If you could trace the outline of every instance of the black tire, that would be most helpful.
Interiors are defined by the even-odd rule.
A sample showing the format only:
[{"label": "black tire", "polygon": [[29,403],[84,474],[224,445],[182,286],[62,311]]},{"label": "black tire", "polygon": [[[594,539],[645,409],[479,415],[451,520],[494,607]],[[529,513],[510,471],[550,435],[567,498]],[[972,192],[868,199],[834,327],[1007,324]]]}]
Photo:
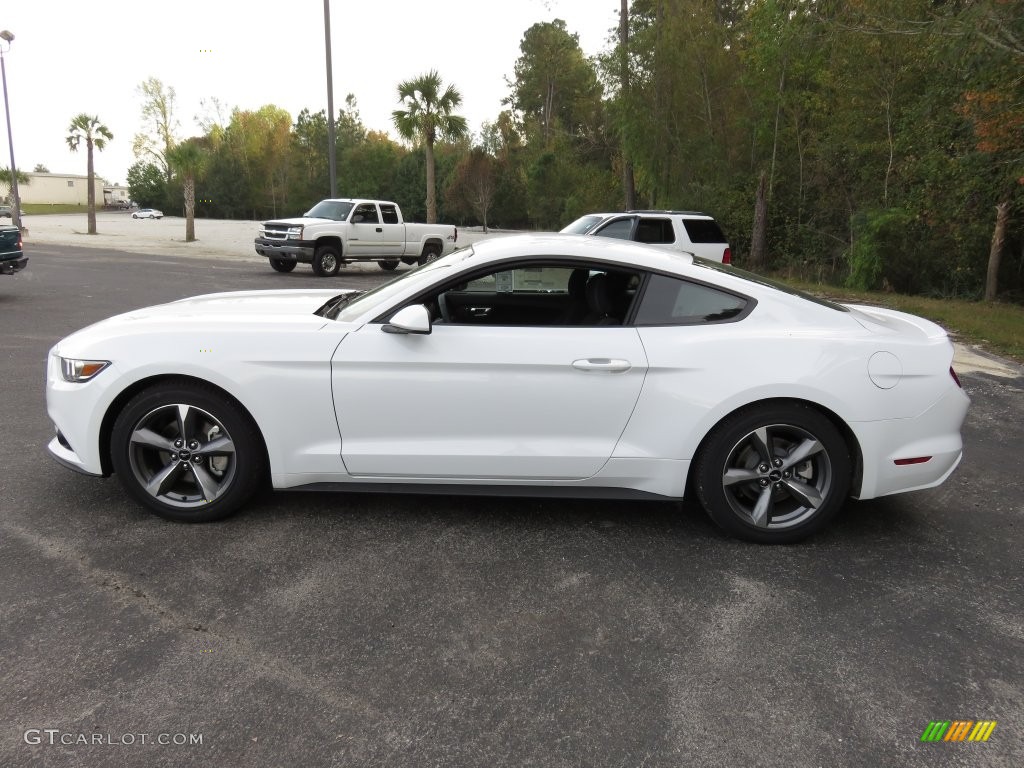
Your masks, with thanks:
[{"label": "black tire", "polygon": [[418,265],[423,265],[437,259],[441,254],[441,247],[436,244],[432,243],[426,245],[418,261]]},{"label": "black tire", "polygon": [[111,459],[114,470],[130,496],[159,516],[172,521],[195,523],[220,520],[236,512],[260,485],[266,475],[265,452],[260,434],[250,416],[237,404],[212,387],[199,383],[178,381],[155,385],[132,398],[116,418],[111,437]]},{"label": "black tire", "polygon": [[287,260],[276,258],[270,258],[269,261],[271,266],[275,271],[283,273],[289,273],[295,269],[297,262],[292,260]]},{"label": "black tire", "polygon": [[338,273],[342,262],[339,250],[336,246],[330,245],[326,245],[318,248],[313,258],[312,265],[312,269],[314,274],[320,277],[332,276]]},{"label": "black tire", "polygon": [[401,260],[395,259],[393,260],[382,261],[378,262],[379,266],[382,270],[389,271],[394,271],[398,266]]},{"label": "black tire", "polygon": [[694,465],[694,487],[701,504],[714,522],[729,534],[756,543],[793,543],[818,532],[834,518],[846,501],[851,481],[851,463],[848,446],[837,428],[825,415],[806,405],[794,403],[776,403],[748,408],[731,415],[716,426],[703,443]]}]

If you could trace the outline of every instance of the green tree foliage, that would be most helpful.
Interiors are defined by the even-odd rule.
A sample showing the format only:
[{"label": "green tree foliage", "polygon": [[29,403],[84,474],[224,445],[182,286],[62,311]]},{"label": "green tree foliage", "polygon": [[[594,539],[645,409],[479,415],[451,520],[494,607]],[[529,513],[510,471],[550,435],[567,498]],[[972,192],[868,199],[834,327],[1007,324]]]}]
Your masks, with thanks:
[{"label": "green tree foliage", "polygon": [[82,113],[73,118],[68,128],[67,145],[73,151],[77,151],[83,142],[86,146],[87,162],[87,179],[88,189],[87,193],[88,211],[87,215],[88,227],[88,234],[96,234],[96,215],[94,159],[94,150],[104,150],[107,141],[113,140],[113,135],[107,127],[101,123],[98,117]]},{"label": "green tree foliage", "polygon": [[141,114],[144,131],[137,134],[133,140],[133,153],[137,159],[155,162],[162,170],[168,183],[171,179],[172,170],[169,155],[176,143],[176,132],[180,126],[175,112],[176,106],[176,93],[174,87],[166,86],[157,77],[150,77],[140,83],[136,90],[138,96],[142,101]]},{"label": "green tree foliage", "polygon": [[[12,173],[10,168],[6,167],[0,167],[0,184],[6,191],[3,197],[4,202],[8,204],[14,203],[9,198],[12,187]],[[15,170],[18,186],[29,184],[32,179],[27,174],[20,170]]]},{"label": "green tree foliage", "polygon": [[142,207],[161,207],[166,203],[167,183],[161,168],[152,163],[139,160],[128,169],[127,176],[127,183],[131,200],[135,202]]},{"label": "green tree foliage", "polygon": [[445,87],[437,71],[433,70],[417,78],[398,84],[398,99],[405,108],[392,112],[393,122],[401,137],[412,143],[421,145],[424,151],[426,184],[426,221],[431,224],[437,221],[437,194],[434,148],[438,140],[454,141],[466,135],[467,129],[465,118],[453,112],[462,104],[461,94],[452,84]]}]

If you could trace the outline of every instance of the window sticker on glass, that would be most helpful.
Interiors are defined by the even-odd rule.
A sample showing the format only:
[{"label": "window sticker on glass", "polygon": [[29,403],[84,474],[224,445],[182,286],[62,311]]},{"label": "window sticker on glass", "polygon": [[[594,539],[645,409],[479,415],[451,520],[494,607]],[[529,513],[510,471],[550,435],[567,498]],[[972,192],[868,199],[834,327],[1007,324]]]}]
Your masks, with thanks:
[{"label": "window sticker on glass", "polygon": [[511,293],[514,289],[514,275],[512,271],[497,272],[495,276],[496,287],[496,291],[500,293]]}]

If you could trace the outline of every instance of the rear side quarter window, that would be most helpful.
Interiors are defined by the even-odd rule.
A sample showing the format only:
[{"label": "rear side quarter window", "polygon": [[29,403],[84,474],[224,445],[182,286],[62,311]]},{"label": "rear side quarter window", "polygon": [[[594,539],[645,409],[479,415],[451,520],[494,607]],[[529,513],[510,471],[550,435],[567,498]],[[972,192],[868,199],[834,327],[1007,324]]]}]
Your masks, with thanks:
[{"label": "rear side quarter window", "polygon": [[702,284],[661,275],[651,275],[642,297],[634,323],[639,326],[703,324],[738,320],[747,314],[754,304],[754,300]]},{"label": "rear side quarter window", "polygon": [[682,222],[691,243],[720,243],[725,244],[727,241],[722,231],[717,222],[711,219],[688,219],[684,218]]}]

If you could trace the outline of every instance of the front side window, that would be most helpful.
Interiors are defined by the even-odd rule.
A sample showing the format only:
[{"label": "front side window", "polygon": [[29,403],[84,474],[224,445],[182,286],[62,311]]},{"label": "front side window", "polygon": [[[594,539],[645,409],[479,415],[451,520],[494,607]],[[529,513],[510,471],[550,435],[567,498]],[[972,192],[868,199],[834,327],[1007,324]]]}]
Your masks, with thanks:
[{"label": "front side window", "polygon": [[379,222],[376,205],[364,203],[359,205],[354,212],[352,216],[352,223],[375,224]]},{"label": "front side window", "polygon": [[748,305],[748,299],[704,285],[662,275],[651,275],[636,315],[636,325],[678,325],[716,322],[734,319],[741,315]]},{"label": "front side window", "polygon": [[416,300],[429,308],[434,323],[461,325],[530,326],[621,326],[628,315],[640,281],[639,272],[626,269],[613,269],[601,264],[567,265],[563,262],[534,262],[477,274],[467,281],[448,286],[436,293]]},{"label": "front side window", "polygon": [[633,222],[631,218],[615,219],[595,232],[597,236],[628,240],[632,238]]}]

